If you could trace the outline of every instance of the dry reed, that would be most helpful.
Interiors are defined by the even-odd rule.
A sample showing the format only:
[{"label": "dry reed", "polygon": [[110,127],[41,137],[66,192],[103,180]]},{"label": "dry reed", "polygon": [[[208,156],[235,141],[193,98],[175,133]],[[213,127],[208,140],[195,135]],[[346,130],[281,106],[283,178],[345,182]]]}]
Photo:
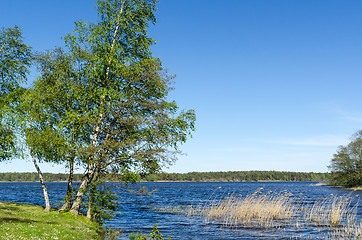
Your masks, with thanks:
[{"label": "dry reed", "polygon": [[290,219],[296,210],[292,204],[289,193],[272,194],[271,191],[265,194],[261,194],[259,189],[258,191],[245,197],[233,194],[218,201],[214,200],[210,205],[199,208],[191,208],[188,215],[200,215],[211,221],[216,220],[222,222],[224,226],[229,227],[247,226],[248,227],[273,227],[277,226],[276,221],[285,220]]},{"label": "dry reed", "polygon": [[352,216],[353,210],[350,206],[350,199],[345,196],[335,196],[331,195],[330,197],[315,203],[310,207],[306,214],[307,219],[311,222],[313,222],[317,225],[322,226],[330,226],[335,227],[341,225],[343,221],[349,222],[348,217]]},{"label": "dry reed", "polygon": [[233,228],[243,227],[252,228],[270,228],[283,229],[288,226],[295,229],[302,229],[318,227],[329,229],[328,239],[362,239],[362,224],[358,219],[356,213],[356,206],[352,207],[350,198],[346,196],[330,196],[323,200],[318,201],[313,204],[303,204],[303,201],[293,201],[297,199],[301,200],[300,197],[291,198],[292,194],[285,192],[275,194],[271,192],[263,193],[259,188],[256,192],[244,196],[233,194],[220,199],[215,199],[202,206],[185,208],[186,213],[190,216],[200,216],[209,221],[217,222],[222,224],[226,227]]}]

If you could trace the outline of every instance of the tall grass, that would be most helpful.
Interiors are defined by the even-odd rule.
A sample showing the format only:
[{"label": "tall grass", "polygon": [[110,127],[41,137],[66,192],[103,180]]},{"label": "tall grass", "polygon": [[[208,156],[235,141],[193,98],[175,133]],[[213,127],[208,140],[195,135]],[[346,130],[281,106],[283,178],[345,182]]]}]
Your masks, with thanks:
[{"label": "tall grass", "polygon": [[200,216],[204,218],[208,221],[220,223],[229,228],[237,228],[241,227],[252,228],[267,228],[282,229],[288,226],[293,229],[319,228],[328,229],[328,239],[362,239],[362,223],[358,221],[356,213],[356,206],[351,207],[351,199],[347,196],[335,196],[331,195],[324,199],[311,204],[304,204],[299,197],[292,197],[292,194],[286,192],[276,193],[268,192],[264,194],[259,188],[256,192],[244,196],[233,194],[227,196],[219,199],[216,198],[203,206],[192,207],[188,208],[187,214],[190,216]]},{"label": "tall grass", "polygon": [[291,219],[290,218],[295,214],[296,210],[292,203],[289,193],[285,193],[273,194],[271,191],[265,194],[261,194],[260,189],[258,191],[244,197],[240,195],[233,194],[220,200],[213,200],[211,204],[203,206],[202,208],[193,208],[189,209],[188,215],[200,215],[210,221],[217,221],[222,222],[224,226],[235,228],[239,226],[256,227],[276,227],[278,221]]},{"label": "tall grass", "polygon": [[344,222],[351,222],[351,218],[355,220],[353,212],[354,208],[350,208],[350,199],[345,196],[336,196],[330,195],[329,197],[322,200],[318,201],[312,205],[306,215],[306,216],[309,221],[321,226],[331,226],[335,227],[340,226]]}]

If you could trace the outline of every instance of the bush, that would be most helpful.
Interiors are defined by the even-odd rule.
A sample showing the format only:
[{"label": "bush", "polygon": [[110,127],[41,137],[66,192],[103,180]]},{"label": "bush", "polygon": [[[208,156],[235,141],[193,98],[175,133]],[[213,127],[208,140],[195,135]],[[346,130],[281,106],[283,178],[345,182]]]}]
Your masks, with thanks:
[{"label": "bush", "polygon": [[[153,231],[151,232],[149,236],[141,234],[142,233],[132,233],[129,237],[129,239],[134,240],[164,240],[161,233],[159,231],[157,227],[159,225],[156,223],[153,227]],[[168,236],[167,240],[171,239],[171,236]]]},{"label": "bush", "polygon": [[349,187],[362,186],[362,129],[353,135],[350,143],[346,146],[340,146],[336,153],[332,159],[329,167],[331,170],[331,183],[337,185],[341,185]]}]

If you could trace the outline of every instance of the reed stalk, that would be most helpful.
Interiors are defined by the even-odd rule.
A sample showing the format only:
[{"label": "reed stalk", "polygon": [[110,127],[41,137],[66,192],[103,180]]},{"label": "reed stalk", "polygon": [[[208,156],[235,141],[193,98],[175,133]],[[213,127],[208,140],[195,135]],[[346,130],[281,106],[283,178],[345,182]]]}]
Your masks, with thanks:
[{"label": "reed stalk", "polygon": [[194,208],[190,209],[188,215],[200,215],[211,221],[217,221],[222,222],[224,226],[228,227],[237,228],[238,226],[261,227],[273,227],[277,226],[276,221],[287,220],[293,216],[296,210],[293,205],[289,193],[272,194],[271,191],[265,194],[261,194],[259,189],[258,191],[245,197],[233,194],[224,198],[219,201],[215,200],[210,204],[201,208],[202,209]]},{"label": "reed stalk", "polygon": [[311,204],[304,204],[300,196],[295,197],[290,193],[285,192],[277,193],[273,193],[270,191],[266,193],[261,193],[262,188],[255,192],[244,196],[233,194],[227,196],[220,199],[215,199],[202,206],[185,208],[185,213],[189,216],[200,216],[211,222],[221,223],[224,227],[233,228],[244,227],[248,228],[279,229],[284,229],[288,226],[297,230],[316,227],[321,228],[328,229],[328,239],[362,239],[362,224],[358,219],[356,214],[357,206],[351,207],[351,198],[344,196],[335,196],[331,195],[326,198]]}]

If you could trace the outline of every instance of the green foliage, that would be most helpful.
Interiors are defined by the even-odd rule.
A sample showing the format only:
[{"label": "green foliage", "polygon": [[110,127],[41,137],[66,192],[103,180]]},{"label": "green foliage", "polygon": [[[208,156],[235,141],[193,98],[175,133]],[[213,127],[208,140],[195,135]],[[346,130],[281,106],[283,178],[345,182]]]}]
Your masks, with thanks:
[{"label": "green foliage", "polygon": [[29,72],[29,68],[32,60],[31,48],[23,43],[22,33],[19,27],[15,26],[14,28],[0,29],[0,162],[18,156],[19,147],[16,142],[17,138],[15,127],[17,123],[13,113],[15,112],[21,96],[24,90],[20,85],[26,82],[26,77]]},{"label": "green foliage", "polygon": [[[175,102],[166,102],[171,77],[163,71],[160,60],[152,57],[150,46],[155,41],[147,36],[147,26],[155,22],[156,0],[113,0],[111,1],[98,1],[97,5],[99,17],[99,22],[93,23],[77,22],[74,34],[67,35],[66,40],[70,62],[63,71],[71,72],[76,77],[67,79],[67,85],[71,86],[68,94],[70,99],[79,99],[76,106],[82,109],[73,114],[72,120],[66,113],[63,117],[67,122],[64,126],[72,125],[77,120],[88,131],[84,135],[92,138],[80,143],[83,153],[83,162],[92,169],[96,168],[100,171],[112,173],[117,172],[130,177],[133,182],[133,175],[124,173],[134,172],[149,173],[160,169],[161,164],[166,163],[173,159],[177,150],[177,145],[186,141],[186,137],[194,128],[195,115],[192,111],[180,112]],[[64,81],[61,79],[52,77],[52,81]],[[170,147],[176,148],[176,152],[170,151]]]},{"label": "green foliage", "polygon": [[[194,111],[180,111],[174,101],[169,102],[167,98],[172,77],[165,72],[159,59],[152,57],[150,47],[155,41],[147,36],[148,25],[155,23],[156,0],[112,0],[110,1],[98,1],[97,5],[99,20],[95,23],[77,22],[74,33],[66,36],[66,50],[58,49],[37,55],[40,76],[33,86],[27,93],[24,103],[25,121],[28,125],[25,132],[26,140],[40,160],[51,162],[64,163],[75,161],[87,169],[83,179],[82,188],[90,188],[92,182],[98,180],[96,175],[120,175],[123,182],[135,182],[138,174],[143,175],[158,171],[163,166],[172,162],[179,151],[178,145],[184,143],[194,129],[195,115]],[[76,213],[84,192],[81,188],[70,210]]]},{"label": "green foliage", "polygon": [[104,240],[115,240],[119,239],[122,235],[122,233],[121,229],[113,228],[110,226],[106,227],[103,227],[103,229],[100,233],[101,239]]},{"label": "green foliage", "polygon": [[[21,83],[26,83],[26,76],[29,71],[28,69],[31,64],[32,57],[31,54],[31,48],[23,43],[22,33],[19,27],[15,26],[14,28],[1,29],[0,32],[0,95],[2,100],[19,88]],[[16,97],[15,95],[10,97]]]},{"label": "green foliage", "polygon": [[[27,141],[40,160],[53,162],[66,160],[74,157],[80,163],[91,168],[112,173],[142,172],[144,174],[158,170],[163,162],[168,163],[174,158],[179,143],[185,142],[188,134],[194,130],[195,115],[193,111],[179,112],[176,102],[167,102],[166,97],[170,89],[169,82],[171,78],[163,70],[159,59],[153,58],[149,47],[155,41],[147,36],[147,26],[155,22],[156,0],[114,0],[110,1],[98,1],[99,22],[93,23],[77,22],[74,34],[70,34],[65,38],[67,50],[58,49],[37,55],[37,59],[40,76],[28,92],[24,101],[25,122],[30,123],[25,133]],[[132,174],[123,174],[124,177],[129,176],[125,181],[134,181]],[[169,151],[172,146],[176,151]]]},{"label": "green foliage", "polygon": [[65,37],[66,49],[59,48],[35,55],[39,76],[28,89],[22,89],[19,84],[25,79],[30,60],[30,49],[22,44],[20,32],[17,28],[3,31],[0,37],[1,94],[7,97],[8,106],[16,105],[16,111],[8,111],[4,116],[2,108],[0,126],[0,160],[10,157],[16,144],[15,133],[8,123],[16,122],[16,132],[30,150],[33,159],[62,165],[70,169],[70,177],[74,165],[84,167],[85,171],[75,199],[68,195],[66,199],[74,199],[70,212],[77,213],[85,192],[89,196],[83,207],[91,206],[90,213],[95,220],[101,223],[110,216],[110,212],[115,209],[114,198],[110,190],[97,184],[103,179],[98,176],[118,176],[120,181],[125,183],[138,181],[140,176],[159,171],[161,167],[172,163],[179,152],[178,146],[184,143],[195,129],[196,116],[193,110],[181,111],[175,102],[167,99],[173,77],[167,74],[158,58],[153,57],[150,48],[155,41],[148,36],[147,29],[149,25],[155,23],[156,0],[98,0],[97,5],[99,19],[96,23],[76,22],[74,32]]},{"label": "green foliage", "polygon": [[[159,231],[157,227],[159,225],[156,223],[153,227],[153,231],[151,232],[149,236],[139,233],[134,233],[129,236],[129,239],[136,240],[164,240],[164,239]],[[171,239],[171,236],[168,236],[167,240]]]},{"label": "green foliage", "polygon": [[23,130],[27,144],[31,146],[35,154],[39,160],[56,163],[66,164],[70,161],[76,161],[80,162],[82,152],[80,151],[81,144],[86,144],[89,137],[89,133],[86,125],[82,125],[82,113],[86,110],[80,107],[82,100],[78,100],[79,91],[85,91],[75,87],[74,78],[77,78],[71,65],[75,64],[71,57],[59,48],[43,54],[36,54],[36,62],[40,76],[27,91],[23,98],[21,107],[23,112]]},{"label": "green foliage", "polygon": [[358,131],[352,136],[351,141],[347,146],[340,146],[336,153],[332,159],[329,167],[331,171],[331,182],[336,185],[340,185],[349,187],[362,186],[362,130]]},{"label": "green foliage", "polygon": [[[92,184],[88,189],[86,193],[86,200],[82,202],[85,210],[90,206],[91,206],[91,212],[92,220],[102,224],[107,220],[112,219],[115,215],[115,211],[119,210],[119,204],[117,195],[112,191],[112,185],[107,185],[101,182],[92,183]],[[91,205],[89,204],[91,200]]]},{"label": "green foliage", "polygon": [[0,161],[2,161],[10,159],[16,154],[16,145],[15,141],[16,137],[13,131],[5,126],[0,122]]}]

